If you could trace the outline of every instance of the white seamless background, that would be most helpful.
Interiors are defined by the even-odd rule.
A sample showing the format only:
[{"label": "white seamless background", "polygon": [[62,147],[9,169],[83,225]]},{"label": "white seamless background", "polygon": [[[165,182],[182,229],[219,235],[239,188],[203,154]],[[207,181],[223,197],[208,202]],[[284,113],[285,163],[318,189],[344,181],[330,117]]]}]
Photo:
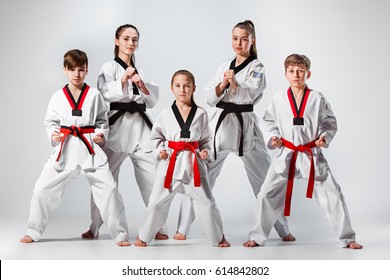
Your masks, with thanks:
[{"label": "white seamless background", "polygon": [[[0,114],[3,125],[0,140],[1,153],[0,222],[15,221],[23,228],[26,224],[33,187],[51,151],[44,127],[43,120],[51,94],[67,82],[62,70],[63,54],[70,49],[77,48],[85,51],[89,58],[89,73],[85,81],[95,88],[99,69],[103,63],[113,59],[114,33],[118,26],[127,23],[135,24],[140,32],[139,49],[136,53],[136,64],[160,86],[160,99],[157,106],[148,112],[154,120],[163,108],[171,105],[173,97],[169,89],[171,76],[177,69],[188,69],[195,75],[197,87],[195,98],[200,105],[206,108],[204,88],[221,61],[235,57],[231,45],[231,30],[237,22],[250,19],[255,23],[259,57],[265,66],[268,85],[261,101],[254,109],[260,120],[274,93],[289,87],[284,75],[283,60],[291,53],[306,54],[312,61],[312,76],[308,81],[309,86],[324,93],[330,102],[338,120],[339,130],[329,148],[323,151],[345,196],[354,227],[359,235],[359,227],[374,222],[388,226],[390,215],[390,188],[387,180],[389,152],[386,144],[389,137],[389,93],[387,87],[390,62],[389,2],[377,0],[369,1],[312,1],[308,0],[282,1],[251,0],[145,1],[124,0],[52,1],[47,0],[29,1],[14,0],[0,2],[1,51],[0,56],[1,107]],[[215,198],[221,210],[226,229],[242,226],[244,233],[249,231],[254,202],[254,198],[241,161],[232,154],[227,161],[215,188]],[[82,218],[86,225],[78,231],[87,229],[89,222],[89,188],[86,180],[82,178],[74,181],[65,192],[62,204],[54,215],[54,220]],[[128,221],[132,226],[132,237],[142,218],[144,207],[135,182],[131,163],[127,160],[121,170],[119,187],[124,199]],[[306,182],[298,182],[295,186],[291,220],[307,224],[324,218],[315,202],[304,198]],[[179,199],[175,199],[169,218],[170,235],[175,231]]]}]

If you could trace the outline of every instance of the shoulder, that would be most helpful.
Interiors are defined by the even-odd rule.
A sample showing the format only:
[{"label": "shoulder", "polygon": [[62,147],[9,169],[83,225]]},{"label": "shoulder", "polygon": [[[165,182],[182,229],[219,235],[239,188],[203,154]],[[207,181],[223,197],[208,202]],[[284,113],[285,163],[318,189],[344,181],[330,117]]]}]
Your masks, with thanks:
[{"label": "shoulder", "polygon": [[327,101],[327,99],[325,95],[321,92],[313,89],[310,89],[310,95],[315,98],[317,99],[321,99],[322,100]]},{"label": "shoulder", "polygon": [[203,107],[197,106],[197,114],[198,114],[203,117],[207,117],[206,118],[208,117],[208,113],[207,112]]},{"label": "shoulder", "polygon": [[57,97],[62,95],[66,96],[64,94],[63,87],[57,90],[52,94],[52,98]]},{"label": "shoulder", "polygon": [[231,59],[226,60],[219,64],[218,69],[218,71],[221,71],[229,69],[230,65],[230,64],[233,60],[235,58],[231,58]]},{"label": "shoulder", "polygon": [[287,90],[283,90],[285,91],[279,91],[274,94],[273,99],[275,101],[285,98],[286,98],[287,94]]},{"label": "shoulder", "polygon": [[97,88],[93,87],[90,86],[89,90],[88,91],[88,95],[93,96],[99,96],[101,95],[99,90]]},{"label": "shoulder", "polygon": [[262,62],[258,59],[255,59],[249,63],[248,66],[252,68],[264,68],[264,66]]},{"label": "shoulder", "polygon": [[107,72],[110,71],[115,71],[118,67],[118,63],[113,60],[106,62],[102,65],[101,70],[102,72],[107,71]]},{"label": "shoulder", "polygon": [[159,114],[157,118],[157,120],[159,119],[163,119],[172,114],[174,113],[172,113],[172,109],[171,107],[167,107],[163,109],[162,110]]}]

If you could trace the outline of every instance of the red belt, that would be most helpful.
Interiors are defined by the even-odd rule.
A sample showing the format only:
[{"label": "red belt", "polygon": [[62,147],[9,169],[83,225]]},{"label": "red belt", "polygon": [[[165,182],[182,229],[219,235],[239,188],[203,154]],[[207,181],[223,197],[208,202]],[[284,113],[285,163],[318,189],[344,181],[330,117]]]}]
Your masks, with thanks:
[{"label": "red belt", "polygon": [[184,150],[188,150],[192,152],[194,155],[193,171],[194,173],[194,183],[195,187],[200,187],[201,185],[200,178],[200,174],[196,158],[196,153],[195,149],[199,148],[198,147],[198,142],[180,142],[168,141],[168,147],[174,150],[170,159],[170,161],[168,167],[164,184],[164,188],[170,189],[174,170],[176,161],[176,158],[177,152]]},{"label": "red belt", "polygon": [[94,133],[95,131],[95,127],[91,126],[79,127],[73,126],[69,127],[65,126],[61,126],[60,131],[63,135],[62,137],[60,150],[58,155],[56,161],[58,161],[61,155],[63,145],[66,139],[69,135],[71,135],[79,137],[82,142],[84,143],[88,150],[91,155],[95,153],[91,145],[88,140],[87,140],[83,134],[90,133]]},{"label": "red belt", "polygon": [[295,172],[296,160],[298,152],[307,152],[311,160],[310,172],[309,177],[307,190],[306,195],[307,198],[312,198],[314,187],[315,174],[314,163],[313,157],[312,148],[316,147],[315,140],[304,145],[295,146],[294,144],[288,141],[281,137],[282,142],[285,147],[294,151],[290,164],[288,176],[288,180],[286,193],[284,213],[285,217],[290,215],[291,201],[293,189],[293,185],[295,176]]}]

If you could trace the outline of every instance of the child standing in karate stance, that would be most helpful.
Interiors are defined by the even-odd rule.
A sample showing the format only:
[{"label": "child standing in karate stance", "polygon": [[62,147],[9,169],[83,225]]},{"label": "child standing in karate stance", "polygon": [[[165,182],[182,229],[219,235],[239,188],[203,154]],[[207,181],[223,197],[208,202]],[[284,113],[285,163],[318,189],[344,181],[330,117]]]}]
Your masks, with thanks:
[{"label": "child standing in karate stance", "polygon": [[183,192],[195,201],[195,213],[201,221],[204,234],[210,243],[222,247],[230,246],[223,234],[221,217],[211,192],[205,161],[208,155],[210,135],[207,112],[193,102],[193,94],[196,88],[194,76],[189,71],[179,70],[173,76],[171,82],[171,90],[176,99],[171,107],[163,110],[153,126],[151,134],[154,155],[158,163],[155,181],[143,224],[140,228],[135,245],[143,247],[150,242],[160,227],[165,223],[172,200],[178,191]]},{"label": "child standing in karate stance", "polygon": [[64,189],[69,183],[72,178],[84,171],[92,189],[92,194],[105,222],[109,229],[112,237],[119,246],[129,246],[125,212],[122,199],[118,191],[117,186],[109,169],[106,155],[100,147],[104,145],[108,132],[107,106],[98,90],[90,87],[83,82],[88,71],[88,60],[86,54],[79,50],[70,50],[64,56],[64,72],[70,82],[60,90],[56,91],[51,98],[45,118],[45,126],[51,143],[55,148],[36,183],[31,201],[26,235],[20,241],[24,243],[29,243],[39,240],[45,229],[51,213],[59,206]]},{"label": "child standing in karate stance", "polygon": [[263,245],[267,239],[273,225],[284,209],[284,215],[289,217],[294,178],[308,178],[307,197],[311,198],[313,194],[330,222],[343,247],[354,249],[359,249],[363,247],[355,241],[355,233],[352,228],[346,204],[340,188],[335,180],[321,151],[321,147],[327,147],[337,132],[337,122],[329,104],[323,94],[309,88],[306,84],[306,79],[310,78],[310,61],[305,55],[292,54],[285,59],[285,75],[290,85],[288,90],[276,94],[271,104],[265,113],[264,118],[267,128],[268,148],[273,149],[279,149],[272,163],[258,197],[255,224],[249,236],[249,240],[242,245],[246,247],[253,247]]},{"label": "child standing in karate stance", "polygon": [[[133,163],[135,178],[143,200],[146,206],[149,201],[155,175],[155,163],[149,146],[148,148],[152,123],[146,112],[146,108],[153,108],[157,103],[159,95],[159,87],[146,77],[143,71],[135,66],[135,59],[134,54],[137,49],[140,35],[136,27],[128,23],[117,28],[115,36],[114,60],[104,63],[100,71],[98,82],[98,87],[106,102],[110,105],[109,120],[110,128],[108,140],[104,148],[108,158],[109,165],[115,180],[118,184],[119,172],[122,164],[126,158],[130,158]],[[88,231],[82,234],[82,238],[92,238],[96,237],[103,222],[92,196],[91,201],[91,214],[92,222]],[[156,234],[156,239],[167,239],[166,227]]]},{"label": "child standing in karate stance", "polygon": [[[235,25],[232,31],[232,47],[236,56],[233,60],[226,61],[221,64],[206,88],[207,94],[207,102],[211,107],[215,107],[214,113],[211,118],[213,152],[213,162],[209,164],[210,187],[213,188],[225,161],[230,153],[234,153],[239,156],[243,163],[254,194],[257,198],[270,164],[270,158],[264,142],[262,133],[259,128],[257,115],[253,112],[255,106],[261,99],[266,85],[266,81],[263,64],[257,58],[255,28],[252,21],[246,20]],[[178,229],[174,239],[185,240],[194,217],[191,200],[184,196],[182,202],[179,217]],[[281,238],[285,241],[295,241],[294,236],[290,234],[287,220],[282,216],[275,222],[275,228]]]}]

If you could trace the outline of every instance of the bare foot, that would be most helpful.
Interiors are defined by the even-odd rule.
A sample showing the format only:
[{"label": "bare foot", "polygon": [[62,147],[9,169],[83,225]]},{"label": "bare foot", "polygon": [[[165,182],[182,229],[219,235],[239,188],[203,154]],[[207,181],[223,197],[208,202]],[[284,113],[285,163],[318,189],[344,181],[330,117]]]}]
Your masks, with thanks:
[{"label": "bare foot", "polygon": [[353,241],[349,243],[346,247],[346,248],[353,249],[361,249],[364,247],[355,241]]},{"label": "bare foot", "polygon": [[222,239],[218,245],[218,247],[228,247],[232,246],[230,244],[226,239],[224,235],[223,235]]},{"label": "bare foot", "polygon": [[95,237],[92,232],[93,231],[89,230],[87,231],[83,233],[82,233],[81,237],[82,235],[82,238],[87,239],[94,239]]},{"label": "bare foot", "polygon": [[147,247],[147,246],[146,242],[143,241],[137,236],[136,240],[134,244],[135,246],[140,247]]},{"label": "bare foot", "polygon": [[174,234],[173,239],[178,240],[186,240],[186,235],[181,233],[177,231],[175,235]]},{"label": "bare foot", "polygon": [[296,239],[290,232],[288,235],[281,239],[284,241],[289,241],[287,242],[291,241],[295,241]]},{"label": "bare foot", "polygon": [[158,240],[165,240],[169,239],[169,236],[165,234],[160,233],[159,231],[155,236],[155,239]]},{"label": "bare foot", "polygon": [[117,242],[117,245],[121,247],[126,247],[131,245],[129,241],[127,240],[123,240],[125,241],[121,241]]},{"label": "bare foot", "polygon": [[20,239],[20,242],[25,243],[31,243],[35,241],[30,237],[31,236],[26,235],[24,237]]},{"label": "bare foot", "polygon": [[243,245],[245,247],[256,247],[260,245],[255,242],[256,241],[251,240],[246,241]]}]

